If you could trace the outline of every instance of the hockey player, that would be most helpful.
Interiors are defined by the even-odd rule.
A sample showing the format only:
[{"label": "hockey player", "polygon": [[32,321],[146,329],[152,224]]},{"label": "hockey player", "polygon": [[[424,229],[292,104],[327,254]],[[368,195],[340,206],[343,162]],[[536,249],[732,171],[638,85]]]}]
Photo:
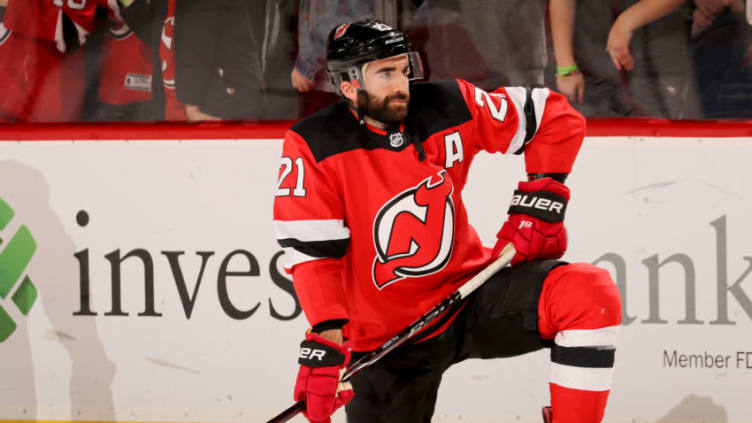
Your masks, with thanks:
[{"label": "hockey player", "polygon": [[[563,219],[570,191],[564,184],[584,136],[584,119],[559,95],[546,89],[504,88],[488,93],[462,80],[410,84],[422,76],[421,62],[404,34],[372,19],[337,26],[328,36],[327,69],[343,100],[295,124],[286,135],[274,209],[275,229],[305,315],[312,326],[301,345],[294,399],[306,402],[305,416],[312,422],[329,422],[331,414],[345,403],[348,423],[403,423],[430,422],[442,373],[451,365],[468,358],[510,357],[547,347],[551,348],[550,388],[552,407],[544,409],[544,418],[557,423],[601,422],[610,387],[616,340],[621,319],[619,292],[606,271],[588,264],[559,262],[567,246]],[[528,180],[519,183],[494,250],[484,248],[469,221],[461,195],[474,155],[481,150],[524,155]],[[489,264],[509,241],[518,249],[512,266],[496,274],[459,306],[448,311],[412,339],[351,379],[352,386],[338,383],[341,372],[349,362],[376,348]]]}]

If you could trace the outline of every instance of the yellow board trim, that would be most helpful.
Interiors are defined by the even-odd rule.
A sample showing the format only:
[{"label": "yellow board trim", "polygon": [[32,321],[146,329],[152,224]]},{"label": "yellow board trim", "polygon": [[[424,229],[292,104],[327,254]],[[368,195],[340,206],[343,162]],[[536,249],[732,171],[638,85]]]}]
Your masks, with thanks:
[{"label": "yellow board trim", "polygon": [[176,421],[164,421],[154,422],[132,421],[113,421],[91,420],[53,420],[21,419],[16,420],[0,420],[0,423],[29,423],[33,422],[38,423],[190,423],[192,422]]}]

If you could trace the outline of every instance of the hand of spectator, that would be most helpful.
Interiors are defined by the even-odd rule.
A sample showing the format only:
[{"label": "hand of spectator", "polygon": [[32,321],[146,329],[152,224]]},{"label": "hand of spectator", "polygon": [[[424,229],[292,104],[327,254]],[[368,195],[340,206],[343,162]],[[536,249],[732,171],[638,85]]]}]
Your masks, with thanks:
[{"label": "hand of spectator", "polygon": [[308,80],[306,77],[295,68],[294,68],[291,74],[291,82],[293,87],[299,92],[306,92],[313,88],[313,81]]},{"label": "hand of spectator", "polygon": [[738,13],[745,13],[745,0],[726,0],[726,1],[733,12]]},{"label": "hand of spectator", "polygon": [[556,78],[557,90],[568,99],[571,103],[582,104],[584,100],[585,81],[582,72],[578,71],[576,71],[564,76],[558,74]]},{"label": "hand of spectator", "polygon": [[634,60],[629,50],[629,45],[634,31],[619,17],[613,25],[609,33],[606,49],[610,56],[617,70],[624,70],[631,71],[634,67]]},{"label": "hand of spectator", "polygon": [[725,8],[729,6],[731,2],[728,0],[694,0],[695,7],[693,11],[693,21],[691,30],[693,33],[712,24],[712,23],[717,16],[722,13]]},{"label": "hand of spectator", "polygon": [[199,106],[187,104],[185,106],[186,116],[188,121],[200,121],[217,120],[221,120],[221,118],[210,115],[205,113],[200,110]]}]

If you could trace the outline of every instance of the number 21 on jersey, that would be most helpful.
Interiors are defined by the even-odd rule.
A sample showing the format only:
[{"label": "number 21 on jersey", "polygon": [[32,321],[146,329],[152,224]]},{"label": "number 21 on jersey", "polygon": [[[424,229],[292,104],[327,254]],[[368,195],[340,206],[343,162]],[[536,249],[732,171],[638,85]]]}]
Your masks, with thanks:
[{"label": "number 21 on jersey", "polygon": [[[296,176],[295,187],[292,191],[292,195],[296,197],[306,197],[306,190],[304,186],[305,171],[302,157],[298,157],[293,161],[289,156],[283,156],[281,159],[281,172],[279,178],[275,195],[277,197],[290,196],[291,192],[289,185],[286,181],[291,174],[294,164],[296,171]],[[283,188],[283,186],[288,186],[287,188]]]}]

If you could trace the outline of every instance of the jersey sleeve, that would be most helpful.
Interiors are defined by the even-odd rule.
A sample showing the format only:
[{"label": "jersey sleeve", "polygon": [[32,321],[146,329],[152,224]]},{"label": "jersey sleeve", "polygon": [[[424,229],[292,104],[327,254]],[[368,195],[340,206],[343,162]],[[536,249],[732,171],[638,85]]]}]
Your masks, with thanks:
[{"label": "jersey sleeve", "polygon": [[505,154],[525,154],[526,168],[529,173],[559,172],[569,173],[584,136],[584,118],[576,110],[572,108],[564,97],[545,88],[503,87],[491,92],[487,92],[463,80],[457,80],[477,128],[476,148],[493,153],[499,152]]},{"label": "jersey sleeve", "polygon": [[335,181],[329,175],[325,166],[316,161],[306,142],[295,131],[288,131],[285,138],[274,204],[274,226],[278,242],[285,252],[284,259],[285,270],[293,274],[293,283],[304,311],[311,325],[328,320],[347,318],[342,274],[344,257],[350,240],[350,231],[344,220],[344,207]]},{"label": "jersey sleeve", "polygon": [[343,259],[328,258],[305,262],[295,266],[292,272],[294,287],[302,308],[307,319],[312,327],[319,323],[332,320],[349,320],[343,284]]},{"label": "jersey sleeve", "polygon": [[547,97],[544,111],[536,133],[524,149],[526,169],[527,173],[570,173],[584,138],[586,129],[586,120],[579,112],[572,107],[563,95],[552,91]]}]

